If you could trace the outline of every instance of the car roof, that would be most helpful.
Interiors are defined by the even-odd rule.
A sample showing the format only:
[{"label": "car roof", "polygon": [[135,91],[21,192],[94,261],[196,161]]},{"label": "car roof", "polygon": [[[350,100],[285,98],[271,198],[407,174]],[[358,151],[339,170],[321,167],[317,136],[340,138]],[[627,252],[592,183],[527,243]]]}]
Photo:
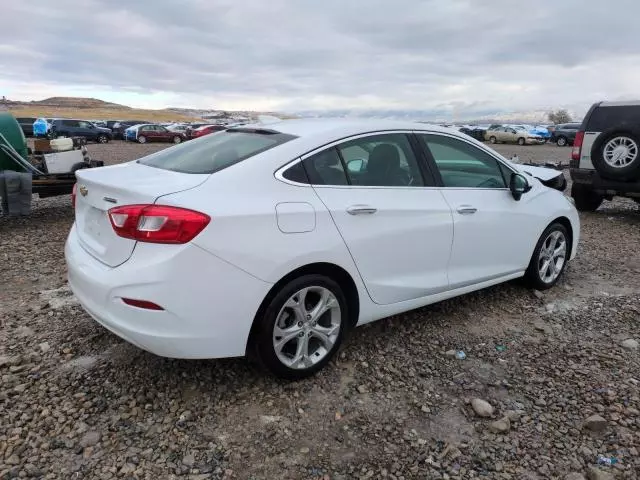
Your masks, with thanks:
[{"label": "car roof", "polygon": [[614,106],[640,106],[640,100],[631,100],[627,101],[604,101],[599,104],[599,106],[605,107]]},{"label": "car roof", "polygon": [[306,137],[333,136],[340,138],[370,132],[389,130],[426,130],[444,133],[451,133],[453,129],[445,127],[423,123],[391,120],[365,119],[321,118],[309,118],[307,119],[295,119],[263,124],[257,123],[243,125],[236,128],[249,129],[253,128],[257,129],[272,130],[302,138]]}]

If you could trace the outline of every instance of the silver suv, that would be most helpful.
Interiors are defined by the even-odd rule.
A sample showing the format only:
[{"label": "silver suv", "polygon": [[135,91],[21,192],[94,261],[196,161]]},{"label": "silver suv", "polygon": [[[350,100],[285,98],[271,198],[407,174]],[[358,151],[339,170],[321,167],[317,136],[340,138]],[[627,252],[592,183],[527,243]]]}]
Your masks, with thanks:
[{"label": "silver suv", "polygon": [[583,211],[595,211],[605,198],[609,200],[616,196],[622,196],[632,198],[640,203],[640,101],[629,101],[627,102],[600,102],[593,105],[585,117],[574,141],[570,166],[571,177],[573,181],[572,193],[577,209]]}]

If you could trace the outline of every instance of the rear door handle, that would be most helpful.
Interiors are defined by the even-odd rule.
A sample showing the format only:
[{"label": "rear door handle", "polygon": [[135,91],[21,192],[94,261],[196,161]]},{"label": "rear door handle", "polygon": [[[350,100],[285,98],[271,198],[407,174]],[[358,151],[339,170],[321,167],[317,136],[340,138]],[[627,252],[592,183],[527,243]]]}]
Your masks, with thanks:
[{"label": "rear door handle", "polygon": [[474,207],[469,205],[463,205],[457,208],[457,212],[462,215],[469,215],[473,214],[477,212],[477,208]]},{"label": "rear door handle", "polygon": [[351,215],[370,215],[376,213],[377,209],[373,207],[365,205],[353,205],[346,209],[347,213]]}]

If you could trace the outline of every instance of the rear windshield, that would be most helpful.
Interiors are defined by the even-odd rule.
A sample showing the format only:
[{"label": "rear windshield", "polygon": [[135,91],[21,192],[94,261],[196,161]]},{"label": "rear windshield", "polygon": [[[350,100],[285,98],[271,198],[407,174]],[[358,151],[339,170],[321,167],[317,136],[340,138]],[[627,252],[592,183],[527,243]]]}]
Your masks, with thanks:
[{"label": "rear windshield", "polygon": [[139,163],[153,167],[184,173],[195,174],[211,174],[296,138],[295,136],[268,130],[233,129],[216,133],[166,149],[139,160]]}]

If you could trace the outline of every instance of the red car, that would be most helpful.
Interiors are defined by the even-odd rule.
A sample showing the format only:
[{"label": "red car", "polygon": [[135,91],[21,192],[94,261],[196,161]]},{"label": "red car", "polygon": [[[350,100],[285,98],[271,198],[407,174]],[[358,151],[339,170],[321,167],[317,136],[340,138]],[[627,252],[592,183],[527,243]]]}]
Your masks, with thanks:
[{"label": "red car", "polygon": [[160,125],[148,124],[143,124],[127,129],[125,139],[129,141],[137,141],[138,143],[157,142],[171,142],[176,144],[180,143],[187,138],[183,133],[171,131]]},{"label": "red car", "polygon": [[193,139],[197,138],[219,131],[225,130],[227,128],[222,125],[207,125],[194,129],[189,132],[189,138]]}]

